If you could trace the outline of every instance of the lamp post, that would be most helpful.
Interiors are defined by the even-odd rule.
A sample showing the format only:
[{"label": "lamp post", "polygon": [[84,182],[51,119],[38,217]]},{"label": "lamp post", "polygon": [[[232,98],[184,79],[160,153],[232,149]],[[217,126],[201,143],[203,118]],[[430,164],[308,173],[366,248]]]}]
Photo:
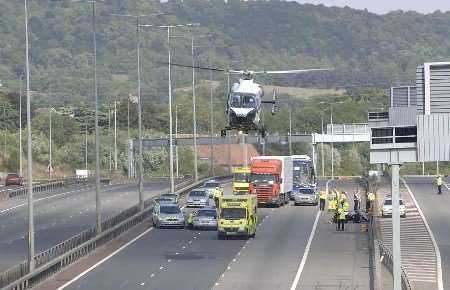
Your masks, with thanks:
[{"label": "lamp post", "polygon": [[50,108],[49,111],[49,166],[48,164],[49,179],[52,179],[52,170],[53,172],[52,163],[52,112],[54,109],[55,108]]},{"label": "lamp post", "polygon": [[331,147],[331,179],[334,180],[334,146],[333,142],[334,134],[333,117],[333,107],[331,103],[330,106],[330,116],[331,130],[331,134],[332,136],[330,145]]},{"label": "lamp post", "polygon": [[85,169],[87,172],[88,168],[88,125],[86,122],[85,127]]},{"label": "lamp post", "polygon": [[[136,39],[137,61],[137,83],[138,105],[138,134],[139,160],[138,167],[139,168],[138,183],[139,207],[142,211],[144,208],[143,183],[143,155],[142,116],[141,88],[141,84],[140,51],[140,27],[142,26],[140,23],[140,19],[144,17],[164,15],[166,13],[152,13],[150,14],[134,14],[109,14],[112,16],[134,18],[136,22]],[[130,133],[129,124],[130,120],[129,113],[129,97],[128,100],[128,113],[127,117],[128,123],[128,138],[130,138]]]},{"label": "lamp post", "polygon": [[292,107],[290,104],[289,109],[289,155],[293,156],[292,155]]},{"label": "lamp post", "polygon": [[324,127],[323,114],[321,114],[321,132],[322,136],[321,149],[321,161],[322,177],[326,176],[325,175],[325,171],[324,154],[324,144],[323,140],[324,136]]},{"label": "lamp post", "polygon": [[[178,105],[175,105],[175,140],[177,140],[178,136]],[[179,178],[179,158],[178,149],[178,145],[176,145],[175,149],[176,169],[176,178]]]},{"label": "lamp post", "polygon": [[198,179],[198,164],[197,141],[197,134],[196,111],[196,101],[195,78],[195,48],[199,46],[194,46],[195,39],[198,39],[204,37],[209,37],[212,35],[206,35],[186,36],[176,35],[172,35],[171,38],[185,38],[191,40],[191,55],[192,77],[192,103],[193,125],[193,129],[194,161],[194,180],[197,181]]},{"label": "lamp post", "polygon": [[174,163],[173,140],[173,133],[172,100],[172,94],[171,71],[171,59],[170,36],[170,32],[172,28],[196,26],[198,24],[187,23],[189,24],[169,25],[139,25],[142,27],[147,27],[167,29],[168,54],[168,78],[169,112],[169,155],[170,163],[169,161],[170,188],[170,192],[174,192],[175,188],[174,177],[174,166],[173,161]]},{"label": "lamp post", "polygon": [[4,129],[3,127],[4,131],[4,147],[3,145],[4,152],[3,152],[5,159],[6,157],[6,151],[7,153],[6,145],[7,141],[6,143],[7,135],[6,137],[7,132],[6,119],[6,108],[7,107],[3,106],[3,123]]},{"label": "lamp post", "polygon": [[94,88],[95,116],[95,178],[96,200],[96,230],[98,235],[102,232],[101,215],[100,183],[100,143],[98,119],[99,104],[98,97],[97,69],[97,53],[96,30],[96,4],[97,0],[92,0],[92,20],[93,42],[93,70]]},{"label": "lamp post", "polygon": [[337,104],[341,104],[345,102],[342,101],[338,101],[340,102],[330,103],[330,115],[331,133],[332,136],[331,141],[331,178],[334,179],[334,139],[334,132],[333,113],[333,105]]},{"label": "lamp post", "polygon": [[115,98],[114,103],[114,170],[117,171],[118,167],[117,156],[118,158],[117,149],[117,101]]},{"label": "lamp post", "polygon": [[20,79],[19,98],[19,172],[20,176],[23,176],[23,160],[22,156],[23,152],[22,143],[22,91],[23,79],[22,81],[23,75],[21,75]]},{"label": "lamp post", "polygon": [[33,271],[35,267],[34,258],[35,251],[34,230],[33,196],[32,177],[32,149],[31,126],[31,109],[30,86],[30,78],[29,55],[28,23],[28,17],[27,0],[24,0],[25,22],[25,29],[26,71],[26,87],[27,109],[27,179],[28,201],[28,258],[29,272]]}]

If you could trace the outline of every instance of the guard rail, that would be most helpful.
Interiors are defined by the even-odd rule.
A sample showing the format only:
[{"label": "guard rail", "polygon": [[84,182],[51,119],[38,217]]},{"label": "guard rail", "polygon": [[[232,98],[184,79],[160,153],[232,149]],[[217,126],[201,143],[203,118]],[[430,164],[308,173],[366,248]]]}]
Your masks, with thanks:
[{"label": "guard rail", "polygon": [[[375,240],[376,241],[375,243],[379,250],[380,255],[380,259],[381,259],[383,263],[390,272],[392,275],[393,267],[393,257],[391,252],[388,247],[387,247],[379,240]],[[408,278],[407,277],[405,270],[402,265],[401,270],[401,278],[402,290],[411,290],[412,288]]]},{"label": "guard rail", "polygon": [[[144,210],[140,211],[137,205],[127,209],[115,216],[102,222],[102,233],[96,235],[96,229],[92,228],[88,229],[45,251],[38,254],[34,257],[35,265],[35,270],[30,273],[27,260],[18,265],[0,274],[0,290],[18,290],[27,289],[49,277],[80,258],[90,253],[100,246],[111,240],[151,216],[152,210],[151,206],[153,198],[150,198],[144,201]],[[192,189],[201,185],[208,177],[196,182],[189,181],[185,181],[177,185],[177,193],[184,195]],[[230,176],[221,176],[215,178],[221,180],[228,178]]]},{"label": "guard rail", "polygon": [[[93,178],[88,178],[66,177],[68,178],[56,179],[49,182],[41,183],[33,185],[33,192],[42,192],[49,191],[71,185],[78,184],[86,184],[95,182]],[[9,188],[0,190],[0,201],[11,198],[18,197],[27,196],[28,189],[27,186],[19,186],[21,187]],[[101,180],[102,183],[109,183],[109,179],[106,178]]]}]

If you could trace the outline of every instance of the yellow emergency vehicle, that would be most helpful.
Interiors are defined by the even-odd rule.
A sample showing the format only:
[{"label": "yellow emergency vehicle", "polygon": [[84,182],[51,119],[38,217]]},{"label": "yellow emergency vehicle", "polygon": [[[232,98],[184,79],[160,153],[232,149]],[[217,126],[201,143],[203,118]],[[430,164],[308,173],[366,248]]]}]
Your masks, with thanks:
[{"label": "yellow emergency vehicle", "polygon": [[220,197],[219,208],[218,215],[219,213],[218,222],[218,238],[223,239],[229,236],[240,236],[246,239],[255,236],[257,224],[257,197],[254,195],[241,195],[237,196],[228,196]]},{"label": "yellow emergency vehicle", "polygon": [[239,167],[234,169],[232,186],[233,194],[238,195],[248,194],[249,192],[249,186],[250,168],[248,167]]}]

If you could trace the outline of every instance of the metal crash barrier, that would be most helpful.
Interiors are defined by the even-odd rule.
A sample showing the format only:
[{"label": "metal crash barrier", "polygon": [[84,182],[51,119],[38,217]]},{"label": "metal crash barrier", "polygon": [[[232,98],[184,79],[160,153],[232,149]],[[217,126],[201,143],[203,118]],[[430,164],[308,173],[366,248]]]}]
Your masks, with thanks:
[{"label": "metal crash barrier", "polygon": [[[127,209],[115,216],[102,222],[102,226],[103,232],[97,235],[95,227],[88,229],[45,251],[38,254],[34,257],[36,268],[33,272],[29,273],[28,261],[25,261],[0,274],[0,290],[18,290],[30,288],[58,272],[68,265],[89,254],[99,247],[110,241],[131,228],[140,223],[151,215],[152,211],[151,205],[154,197],[144,200],[144,211],[139,211],[138,205]],[[185,181],[176,186],[178,194],[183,195],[187,193],[192,189],[201,185],[205,181],[211,178],[205,178],[197,182]],[[221,180],[229,178],[229,176],[221,176],[214,179]]]},{"label": "metal crash barrier", "polygon": [[[393,263],[392,254],[390,250],[379,240],[376,240],[376,244],[378,245],[380,256],[382,260],[382,262],[387,268],[390,272],[392,275]],[[412,288],[405,271],[402,265],[401,277],[402,283],[402,290],[411,290]]]},{"label": "metal crash barrier", "polygon": [[[33,192],[39,193],[40,192],[44,192],[53,190],[67,186],[78,184],[89,184],[95,182],[94,178],[88,178],[66,177],[68,178],[57,179],[33,185]],[[27,186],[19,186],[21,187],[8,188],[0,190],[0,201],[11,198],[20,197],[26,197],[28,191]],[[102,179],[101,182],[104,183],[109,183],[110,179]]]}]

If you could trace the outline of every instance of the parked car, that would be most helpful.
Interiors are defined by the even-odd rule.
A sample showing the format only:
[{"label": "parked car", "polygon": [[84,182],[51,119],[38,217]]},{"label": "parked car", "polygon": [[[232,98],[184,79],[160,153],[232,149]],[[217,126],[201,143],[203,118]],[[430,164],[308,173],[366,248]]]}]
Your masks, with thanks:
[{"label": "parked car", "polygon": [[175,227],[184,228],[185,224],[185,220],[184,215],[181,210],[179,206],[175,204],[163,204],[159,203],[154,206],[152,216],[153,224],[156,228],[169,227]]},{"label": "parked car", "polygon": [[317,205],[318,203],[318,196],[316,190],[312,187],[302,187],[298,189],[298,190],[294,195],[294,204],[297,205],[304,204]]},{"label": "parked car", "polygon": [[164,197],[158,197],[160,198],[155,198],[153,201],[153,207],[157,204],[176,204],[172,198]]},{"label": "parked car", "polygon": [[193,212],[191,221],[188,225],[191,228],[201,228],[216,229],[218,224],[217,223],[217,212],[215,208],[202,208]]},{"label": "parked car", "polygon": [[160,199],[161,198],[169,199],[173,201],[173,203],[178,203],[179,199],[179,195],[176,193],[164,193],[160,195]]},{"label": "parked car", "polygon": [[205,189],[195,189],[190,192],[189,193],[186,198],[186,206],[189,207],[204,207],[209,206],[210,199],[209,195]]},{"label": "parked car", "polygon": [[[382,208],[381,211],[382,217],[391,216],[392,216],[392,199],[390,198],[386,198],[383,202]],[[400,216],[404,218],[405,216],[406,218],[406,207],[402,199],[400,199],[399,201],[400,207],[399,205]]]},{"label": "parked car", "polygon": [[214,191],[217,188],[221,188],[221,186],[220,182],[213,180],[209,180],[204,183],[203,187],[211,199],[213,197]]},{"label": "parked car", "polygon": [[23,184],[23,179],[19,174],[11,173],[9,174],[8,174],[5,180],[5,186],[15,185],[20,186],[24,185]]}]

